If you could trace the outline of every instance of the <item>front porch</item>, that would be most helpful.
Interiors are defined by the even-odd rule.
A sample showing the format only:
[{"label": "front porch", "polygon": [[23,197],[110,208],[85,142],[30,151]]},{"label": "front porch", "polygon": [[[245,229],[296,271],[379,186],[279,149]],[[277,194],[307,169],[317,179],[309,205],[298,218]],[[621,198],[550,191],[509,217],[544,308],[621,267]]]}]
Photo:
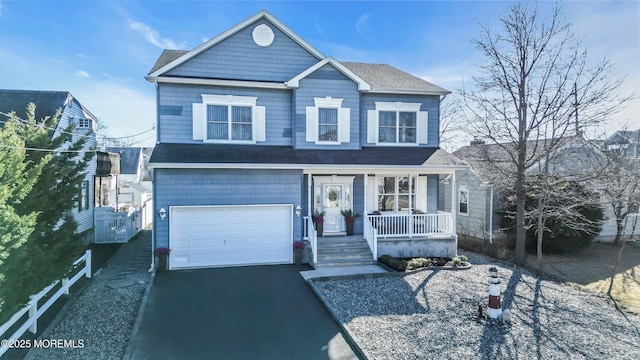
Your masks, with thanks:
[{"label": "front porch", "polygon": [[[454,231],[452,214],[447,212],[440,212],[433,214],[385,213],[364,216],[364,233],[347,236],[319,236],[316,226],[310,217],[304,216],[303,239],[309,242],[311,252],[309,261],[314,267],[329,266],[342,266],[375,262],[380,255],[387,254],[398,257],[455,257],[457,253],[457,236]],[[328,251],[331,257],[325,258]]]}]

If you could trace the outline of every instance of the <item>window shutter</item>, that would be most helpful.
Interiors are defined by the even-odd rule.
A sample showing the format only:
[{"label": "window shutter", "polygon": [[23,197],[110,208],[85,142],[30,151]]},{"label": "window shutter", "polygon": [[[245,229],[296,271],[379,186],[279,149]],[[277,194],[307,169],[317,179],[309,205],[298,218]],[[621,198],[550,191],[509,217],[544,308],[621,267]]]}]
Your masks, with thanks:
[{"label": "window shutter", "polygon": [[427,144],[428,142],[428,112],[424,111],[420,111],[418,114],[417,130],[418,134],[418,143],[421,144]]},{"label": "window shutter", "polygon": [[342,143],[346,143],[350,142],[350,108],[339,108],[339,134],[340,138],[338,140]]},{"label": "window shutter", "polygon": [[201,103],[192,103],[192,116],[193,140],[204,140],[205,136],[205,105]]},{"label": "window shutter", "polygon": [[306,106],[306,142],[313,142],[317,141],[318,137],[318,123],[316,107]]},{"label": "window shutter", "polygon": [[377,116],[378,114],[376,110],[368,110],[367,113],[367,142],[370,143],[377,143],[377,135],[378,121]]},{"label": "window shutter", "polygon": [[254,137],[255,141],[259,141],[262,142],[266,141],[266,110],[265,106],[256,106],[255,109],[254,128],[254,132],[255,136]]}]

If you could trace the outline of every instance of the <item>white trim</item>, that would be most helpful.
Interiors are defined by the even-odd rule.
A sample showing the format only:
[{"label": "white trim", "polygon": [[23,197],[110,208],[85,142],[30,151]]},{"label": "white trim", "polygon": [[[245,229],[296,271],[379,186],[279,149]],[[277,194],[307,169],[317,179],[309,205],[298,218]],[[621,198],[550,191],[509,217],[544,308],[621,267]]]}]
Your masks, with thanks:
[{"label": "white trim", "polygon": [[302,72],[286,82],[287,87],[292,88],[298,88],[300,81],[323,66],[327,64],[331,64],[335,68],[353,81],[358,84],[358,91],[367,91],[371,90],[371,85],[354,73],[332,57],[326,57],[317,63]]},{"label": "white trim", "polygon": [[[201,94],[202,102],[202,108],[204,112],[202,124],[203,130],[203,143],[223,143],[246,144],[255,144],[257,141],[256,126],[256,107],[257,97],[248,96],[226,95]],[[251,107],[251,130],[252,140],[219,139],[209,139],[207,129],[207,110],[208,105],[217,106],[225,106],[230,107],[234,106]],[[231,127],[232,123],[231,119],[232,113],[229,108],[227,123],[229,128],[228,137],[232,135]]]},{"label": "white trim", "polygon": [[[314,97],[314,106],[308,106],[305,108],[306,112],[306,136],[305,138],[307,142],[313,142],[318,145],[338,145],[350,142],[350,127],[351,123],[350,114],[350,108],[342,108],[343,98],[334,98],[330,96],[324,97]],[[336,129],[337,127],[336,141],[331,141],[319,140],[320,132],[319,130],[320,109],[337,109],[337,120]]]},{"label": "white trim", "polygon": [[171,83],[178,84],[201,85],[223,86],[236,87],[256,88],[275,89],[284,90],[288,89],[285,83],[275,82],[261,82],[255,81],[233,80],[209,79],[177,77],[162,77],[152,78],[148,76],[144,78],[151,83]]},{"label": "white trim", "polygon": [[[420,121],[422,116],[420,109],[423,103],[393,102],[375,102],[376,123],[375,130],[375,144],[378,146],[406,146],[413,147],[421,145],[420,140],[421,137],[419,131],[421,130]],[[380,120],[380,111],[389,112],[394,112],[396,115],[395,130],[396,128],[396,142],[379,142]],[[408,143],[406,142],[399,142],[400,130],[399,119],[399,112],[415,113],[416,127],[415,142]],[[371,139],[368,133],[367,137],[369,141]],[[368,127],[368,130],[373,129]]]},{"label": "white trim", "polygon": [[157,77],[173,69],[212,47],[217,44],[237,33],[259,20],[264,19],[268,21],[318,59],[326,58],[323,54],[309,43],[295,33],[266,10],[262,10],[207,41],[194,49],[186,53],[164,66],[150,74],[148,77],[151,78]]}]

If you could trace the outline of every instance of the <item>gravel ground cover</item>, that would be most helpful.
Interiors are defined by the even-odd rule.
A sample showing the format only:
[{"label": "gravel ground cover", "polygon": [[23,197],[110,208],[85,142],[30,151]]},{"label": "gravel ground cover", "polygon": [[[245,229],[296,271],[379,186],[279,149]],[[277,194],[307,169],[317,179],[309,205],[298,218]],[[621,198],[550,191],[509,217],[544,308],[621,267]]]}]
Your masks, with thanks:
[{"label": "gravel ground cover", "polygon": [[55,323],[40,336],[40,340],[61,340],[74,341],[75,347],[59,347],[51,346],[32,349],[25,359],[63,359],[67,360],[106,359],[121,359],[123,355],[135,321],[143,294],[151,276],[148,272],[150,265],[151,230],[144,230],[118,250],[111,261],[97,274],[93,278],[85,290],[70,300],[69,306],[59,322]]},{"label": "gravel ground cover", "polygon": [[[640,359],[640,317],[621,313],[605,298],[568,285],[540,279],[524,269],[490,259],[478,254],[469,254],[472,269],[460,270],[426,269],[400,275],[359,279],[342,279],[311,282],[318,293],[369,359],[594,359],[598,358],[617,359]],[[511,309],[513,322],[509,325],[490,319],[476,320],[478,304],[487,305],[489,270],[493,265],[497,268],[501,284],[503,309]]]}]

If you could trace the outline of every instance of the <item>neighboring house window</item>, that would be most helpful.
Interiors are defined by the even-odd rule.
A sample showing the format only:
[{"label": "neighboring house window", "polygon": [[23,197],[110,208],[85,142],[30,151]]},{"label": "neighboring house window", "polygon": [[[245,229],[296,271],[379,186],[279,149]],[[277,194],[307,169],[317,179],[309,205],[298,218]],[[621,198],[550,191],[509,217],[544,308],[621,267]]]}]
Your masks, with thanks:
[{"label": "neighboring house window", "polygon": [[83,181],[81,187],[81,191],[79,201],[79,211],[85,210],[89,208],[89,182],[87,181]]},{"label": "neighboring house window", "polygon": [[338,145],[342,143],[346,143],[350,141],[350,109],[342,107],[343,99],[339,98],[326,97],[324,98],[314,98],[314,106],[306,106],[306,141],[318,144],[333,145]]},{"label": "neighboring house window", "polygon": [[92,127],[92,119],[86,118],[78,118],[77,121],[77,127],[83,129],[91,129]]},{"label": "neighboring house window", "polygon": [[464,215],[469,215],[469,191],[467,188],[463,187],[459,189],[459,214]]},{"label": "neighboring house window", "polygon": [[386,176],[377,178],[378,198],[378,211],[385,212],[394,211],[392,212],[408,211],[409,208],[414,208],[415,196],[415,177],[403,176],[396,176],[392,177]]},{"label": "neighboring house window", "polygon": [[368,111],[367,142],[383,145],[410,145],[427,144],[428,140],[427,136],[428,116],[428,112],[420,110],[422,103],[386,102],[375,102],[376,109]]},{"label": "neighboring house window", "polygon": [[265,106],[256,106],[257,97],[226,95],[217,95],[201,94],[203,103],[194,103],[192,108],[193,112],[193,139],[209,142],[224,142],[253,143],[266,140]]}]

